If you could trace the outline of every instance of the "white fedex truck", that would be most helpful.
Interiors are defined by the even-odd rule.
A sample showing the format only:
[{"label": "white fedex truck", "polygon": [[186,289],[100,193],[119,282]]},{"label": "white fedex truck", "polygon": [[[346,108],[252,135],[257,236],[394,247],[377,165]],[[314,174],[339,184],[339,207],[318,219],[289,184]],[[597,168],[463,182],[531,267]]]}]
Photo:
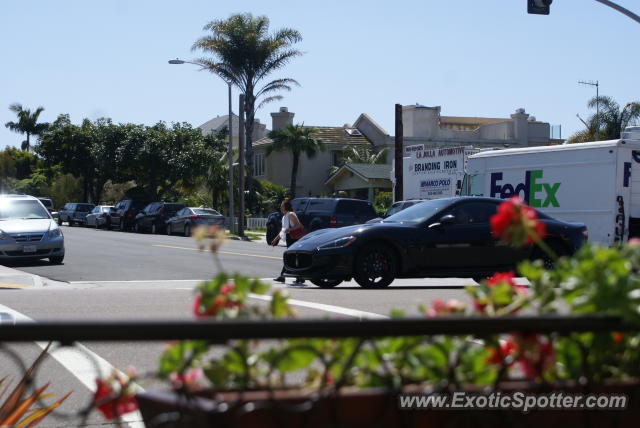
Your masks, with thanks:
[{"label": "white fedex truck", "polygon": [[489,151],[476,154],[469,158],[461,194],[504,198],[519,195],[527,204],[555,218],[567,221],[583,222],[587,225],[590,241],[611,245],[617,242],[624,242],[633,237],[640,237],[640,127],[628,127],[618,140]]},{"label": "white fedex truck", "polygon": [[468,156],[479,151],[470,147],[454,147],[426,148],[422,145],[405,146],[403,161],[403,199],[435,199],[454,196],[458,194],[463,180]]}]

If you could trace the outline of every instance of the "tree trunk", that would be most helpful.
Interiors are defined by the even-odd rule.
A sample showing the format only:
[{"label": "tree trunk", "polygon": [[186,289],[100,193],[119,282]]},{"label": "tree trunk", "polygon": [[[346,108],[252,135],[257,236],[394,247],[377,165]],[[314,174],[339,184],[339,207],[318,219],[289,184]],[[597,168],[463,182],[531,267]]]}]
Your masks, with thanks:
[{"label": "tree trunk", "polygon": [[248,188],[248,207],[252,212],[255,207],[255,192],[253,180],[254,173],[253,154],[253,149],[252,145],[253,141],[253,134],[255,110],[254,111],[255,100],[252,87],[248,85],[245,100],[245,154],[246,154],[245,158],[247,170],[247,182],[246,184]]},{"label": "tree trunk", "polygon": [[295,198],[296,188],[296,180],[299,162],[299,159],[300,153],[293,152],[293,162],[292,169],[291,182],[291,186],[290,190],[291,192],[291,199]]}]

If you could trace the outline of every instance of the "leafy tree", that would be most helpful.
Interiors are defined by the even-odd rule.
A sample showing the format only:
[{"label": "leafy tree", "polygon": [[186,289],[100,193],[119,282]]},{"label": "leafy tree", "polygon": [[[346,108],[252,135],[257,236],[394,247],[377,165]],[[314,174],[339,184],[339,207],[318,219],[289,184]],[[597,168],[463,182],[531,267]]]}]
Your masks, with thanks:
[{"label": "leafy tree", "polygon": [[20,180],[28,178],[34,172],[44,169],[45,166],[43,161],[40,157],[33,153],[32,153],[12,147],[6,147],[5,152],[11,156],[14,161],[16,169],[14,176]]},{"label": "leafy tree", "polygon": [[16,171],[16,167],[15,162],[11,154],[6,151],[2,151],[0,154],[0,192],[3,193],[8,192],[7,179],[15,177]]},{"label": "leafy tree", "polygon": [[296,180],[299,164],[299,158],[302,153],[305,153],[309,159],[314,158],[319,151],[326,151],[326,145],[319,139],[313,138],[317,131],[315,128],[307,127],[300,125],[289,125],[285,128],[270,132],[269,136],[274,142],[267,148],[266,155],[269,156],[272,152],[290,151],[293,156],[290,191],[292,199],[295,196]]},{"label": "leafy tree", "polygon": [[29,151],[30,149],[30,135],[39,136],[49,127],[48,123],[38,123],[38,118],[44,109],[43,107],[39,107],[32,113],[30,109],[24,109],[21,104],[15,103],[10,105],[9,109],[17,115],[19,121],[15,122],[11,121],[6,123],[5,126],[11,130],[26,135],[26,139],[22,144],[22,150]]},{"label": "leafy tree", "polygon": [[640,118],[640,102],[636,101],[627,103],[623,108],[612,98],[608,96],[601,96],[590,99],[587,106],[592,109],[599,105],[600,112],[592,115],[586,120],[579,119],[584,123],[586,129],[578,132],[568,138],[568,142],[573,143],[600,140],[605,140],[618,139],[625,127],[633,123]]},{"label": "leafy tree", "polygon": [[[342,151],[340,158],[340,165],[357,163],[364,164],[382,164],[386,163],[386,148],[379,151],[377,151],[370,146],[362,145],[353,145]],[[329,168],[328,172],[331,177],[340,167],[335,165]]]},{"label": "leafy tree", "polygon": [[302,55],[301,51],[292,48],[292,45],[303,40],[298,30],[283,28],[269,35],[269,20],[266,16],[253,17],[250,13],[231,15],[228,19],[212,21],[203,28],[211,34],[198,39],[192,46],[192,50],[200,50],[213,56],[213,58],[202,58],[195,61],[204,68],[218,75],[223,79],[239,88],[245,95],[245,113],[246,157],[248,168],[249,205],[254,201],[253,174],[253,153],[252,142],[255,113],[263,104],[283,98],[273,93],[283,90],[290,91],[292,85],[298,85],[298,82],[290,78],[276,79],[258,87],[267,76],[283,67],[294,57]]},{"label": "leafy tree", "polygon": [[83,184],[81,179],[75,177],[71,174],[61,174],[54,180],[49,189],[48,194],[52,199],[55,207],[59,209],[67,202],[79,202],[83,196]]}]

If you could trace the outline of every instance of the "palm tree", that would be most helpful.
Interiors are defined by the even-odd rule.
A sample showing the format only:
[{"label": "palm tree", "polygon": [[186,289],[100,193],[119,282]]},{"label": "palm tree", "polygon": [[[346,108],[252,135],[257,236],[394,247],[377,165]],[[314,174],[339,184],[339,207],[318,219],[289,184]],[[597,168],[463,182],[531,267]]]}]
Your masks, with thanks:
[{"label": "palm tree", "polygon": [[[386,163],[386,148],[378,151],[369,146],[363,145],[353,145],[343,151],[341,158],[341,165],[348,164],[379,164]],[[337,164],[329,168],[328,172],[330,177],[340,168]]]},{"label": "palm tree", "polygon": [[265,150],[268,157],[272,152],[290,151],[293,156],[290,191],[291,191],[291,198],[295,198],[296,180],[299,163],[299,156],[304,152],[310,160],[314,158],[319,151],[326,152],[326,145],[319,139],[313,138],[317,132],[316,128],[306,127],[302,125],[289,125],[285,128],[270,132],[269,136],[274,142]]},{"label": "palm tree", "polygon": [[239,88],[245,96],[245,113],[246,157],[248,168],[247,182],[249,189],[249,203],[254,202],[253,173],[253,133],[255,112],[263,105],[269,102],[282,99],[282,95],[272,95],[279,90],[291,91],[291,85],[299,85],[294,79],[286,78],[275,79],[258,88],[259,83],[270,74],[280,69],[294,57],[302,55],[301,51],[292,48],[292,45],[303,40],[298,30],[283,28],[269,35],[269,19],[264,16],[254,17],[249,13],[231,15],[227,20],[213,20],[203,28],[212,33],[199,39],[193,44],[192,51],[199,50],[212,55],[214,58],[201,58],[193,61]]},{"label": "palm tree", "polygon": [[625,127],[633,123],[640,118],[640,102],[629,102],[621,109],[618,103],[612,98],[608,96],[601,96],[590,99],[588,103],[588,108],[593,108],[599,106],[599,113],[594,114],[585,121],[580,118],[587,129],[578,132],[570,137],[568,141],[572,143],[599,140],[605,140],[618,139]]},{"label": "palm tree", "polygon": [[30,135],[40,135],[49,128],[49,123],[37,123],[39,115],[44,111],[44,107],[39,107],[32,113],[30,109],[23,109],[22,105],[18,103],[15,103],[10,105],[9,109],[15,113],[18,118],[18,122],[8,122],[4,125],[11,130],[22,134],[26,134],[26,139],[22,144],[21,148],[26,151],[30,151]]}]

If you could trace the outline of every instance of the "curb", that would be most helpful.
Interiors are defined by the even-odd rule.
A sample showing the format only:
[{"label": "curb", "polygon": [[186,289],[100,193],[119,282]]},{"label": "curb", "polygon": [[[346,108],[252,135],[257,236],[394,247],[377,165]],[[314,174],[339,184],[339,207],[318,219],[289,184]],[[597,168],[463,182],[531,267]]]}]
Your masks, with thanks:
[{"label": "curb", "polygon": [[28,273],[2,265],[0,265],[0,289],[20,289],[28,287],[43,287],[43,282],[40,276]]}]

